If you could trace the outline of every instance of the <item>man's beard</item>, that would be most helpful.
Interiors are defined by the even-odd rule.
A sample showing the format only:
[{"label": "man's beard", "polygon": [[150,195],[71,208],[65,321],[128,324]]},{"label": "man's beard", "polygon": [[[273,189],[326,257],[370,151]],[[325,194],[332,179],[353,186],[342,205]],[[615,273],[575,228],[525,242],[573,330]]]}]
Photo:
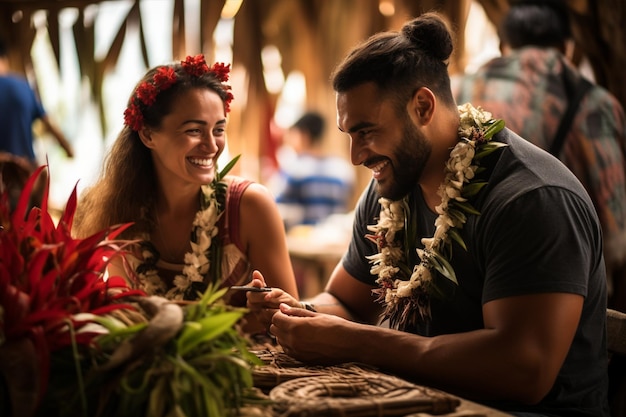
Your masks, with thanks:
[{"label": "man's beard", "polygon": [[411,120],[407,118],[404,124],[403,137],[400,145],[396,147],[393,153],[391,166],[393,171],[393,177],[391,183],[387,186],[377,183],[377,191],[381,196],[394,201],[399,200],[412,191],[416,185],[430,156],[432,149],[430,144],[422,134],[416,129]]}]

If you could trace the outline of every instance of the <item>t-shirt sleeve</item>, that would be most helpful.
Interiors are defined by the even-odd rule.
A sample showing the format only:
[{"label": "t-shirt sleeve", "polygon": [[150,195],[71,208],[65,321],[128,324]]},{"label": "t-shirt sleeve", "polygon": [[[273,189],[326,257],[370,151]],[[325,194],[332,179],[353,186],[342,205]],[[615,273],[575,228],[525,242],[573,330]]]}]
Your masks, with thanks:
[{"label": "t-shirt sleeve", "polygon": [[482,303],[509,296],[545,292],[567,292],[587,296],[588,277],[593,276],[602,268],[602,258],[595,251],[601,250],[601,234],[596,216],[589,204],[574,193],[559,187],[545,187],[528,192],[512,201],[494,214],[486,214],[478,228],[478,243],[479,263],[483,265],[485,281]]},{"label": "t-shirt sleeve", "polygon": [[366,257],[377,253],[377,249],[376,245],[365,237],[369,232],[366,227],[377,222],[380,210],[380,206],[378,202],[379,195],[375,192],[373,180],[360,197],[356,206],[353,227],[352,237],[347,251],[342,258],[342,265],[348,273],[358,280],[367,284],[376,285],[375,281],[377,277],[370,273],[371,266]]},{"label": "t-shirt sleeve", "polygon": [[30,108],[32,112],[31,116],[32,122],[43,117],[47,114],[46,113],[42,103],[40,99],[35,92],[24,79],[25,86],[24,90],[28,96],[28,100],[30,101]]}]

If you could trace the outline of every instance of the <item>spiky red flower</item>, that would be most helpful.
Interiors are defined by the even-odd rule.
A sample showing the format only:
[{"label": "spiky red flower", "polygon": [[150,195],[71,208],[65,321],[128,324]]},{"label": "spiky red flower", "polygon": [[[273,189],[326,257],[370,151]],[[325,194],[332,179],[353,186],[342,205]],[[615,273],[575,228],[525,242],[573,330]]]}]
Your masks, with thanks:
[{"label": "spiky red flower", "polygon": [[[0,347],[13,341],[31,340],[37,353],[37,359],[41,375],[41,393],[45,392],[48,378],[50,353],[73,343],[71,329],[79,331],[90,321],[74,317],[81,312],[102,315],[117,309],[135,309],[131,305],[120,303],[125,297],[143,295],[141,291],[131,290],[120,276],[105,278],[106,268],[112,258],[119,255],[126,242],[114,240],[129,224],[104,230],[84,239],[74,239],[70,233],[77,202],[76,187],[72,191],[60,220],[56,226],[47,208],[49,183],[44,192],[41,208],[35,207],[26,213],[31,192],[37,178],[45,166],[41,166],[30,178],[22,192],[15,210],[12,214],[4,194],[0,200],[5,203],[0,208],[0,261]],[[97,334],[82,331],[74,340],[79,344],[89,344]]]}]

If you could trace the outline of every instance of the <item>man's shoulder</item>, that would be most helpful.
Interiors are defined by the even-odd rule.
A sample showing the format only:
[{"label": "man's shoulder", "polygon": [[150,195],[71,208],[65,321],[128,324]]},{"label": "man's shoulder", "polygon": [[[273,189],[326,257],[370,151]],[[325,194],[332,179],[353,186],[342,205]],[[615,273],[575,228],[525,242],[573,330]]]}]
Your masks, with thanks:
[{"label": "man's shoulder", "polygon": [[506,195],[512,199],[520,195],[539,188],[550,187],[561,189],[569,193],[576,193],[588,201],[588,195],[581,183],[571,171],[559,160],[546,151],[528,141],[509,129],[505,129],[496,135],[495,139],[508,145],[504,150],[493,168],[493,172],[489,180],[489,187],[496,196],[502,197]]},{"label": "man's shoulder", "polygon": [[545,150],[513,131],[507,128],[495,135],[495,139],[508,145],[504,150],[502,159],[498,163],[498,168],[507,171],[529,171],[535,176],[539,177],[548,181],[552,178],[557,178],[562,175],[569,179],[575,179],[575,177],[567,167],[558,159]]},{"label": "man's shoulder", "polygon": [[0,76],[0,103],[3,107],[3,110],[15,115],[21,112],[23,114],[32,113],[34,108],[38,118],[45,113],[39,99],[26,80],[22,77],[10,75],[8,76]]},{"label": "man's shoulder", "polygon": [[23,77],[15,74],[6,74],[4,75],[0,75],[0,85],[7,86],[14,88],[18,88],[18,89],[31,92],[33,91],[30,85],[27,80]]}]

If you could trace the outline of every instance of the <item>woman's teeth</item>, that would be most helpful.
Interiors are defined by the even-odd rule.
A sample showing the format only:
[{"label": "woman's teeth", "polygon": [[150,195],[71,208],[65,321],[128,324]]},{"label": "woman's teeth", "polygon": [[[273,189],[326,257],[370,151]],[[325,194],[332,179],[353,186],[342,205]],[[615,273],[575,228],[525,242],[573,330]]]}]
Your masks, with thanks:
[{"label": "woman's teeth", "polygon": [[208,167],[212,166],[213,162],[212,159],[208,158],[207,159],[197,158],[189,158],[189,161],[195,165],[199,165],[201,166]]}]

